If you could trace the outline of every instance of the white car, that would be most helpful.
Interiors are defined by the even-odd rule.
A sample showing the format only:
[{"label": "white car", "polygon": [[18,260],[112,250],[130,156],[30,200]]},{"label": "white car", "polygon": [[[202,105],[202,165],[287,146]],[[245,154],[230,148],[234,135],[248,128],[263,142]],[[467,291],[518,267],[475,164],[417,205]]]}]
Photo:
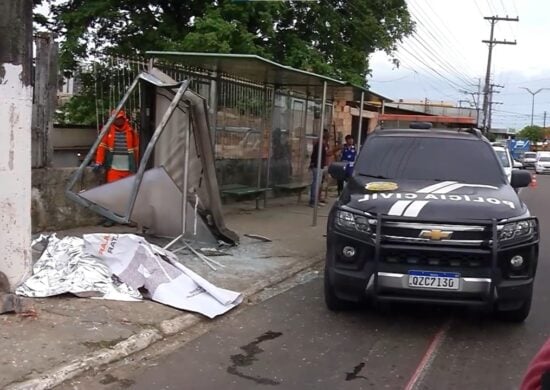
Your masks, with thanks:
[{"label": "white car", "polygon": [[512,159],[508,150],[506,147],[495,145],[493,145],[493,148],[504,170],[509,182],[510,182],[512,173],[513,166]]},{"label": "white car", "polygon": [[537,153],[533,152],[525,152],[522,157],[522,162],[525,168],[534,168],[537,160]]},{"label": "white car", "polygon": [[535,165],[535,172],[538,174],[547,173],[545,172],[550,172],[550,156],[548,155],[542,155],[537,158],[537,161]]}]

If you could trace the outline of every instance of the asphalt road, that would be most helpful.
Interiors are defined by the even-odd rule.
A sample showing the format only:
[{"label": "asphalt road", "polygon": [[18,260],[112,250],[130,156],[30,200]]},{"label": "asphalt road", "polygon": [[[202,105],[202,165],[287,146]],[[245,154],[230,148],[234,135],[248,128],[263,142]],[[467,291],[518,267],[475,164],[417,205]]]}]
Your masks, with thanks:
[{"label": "asphalt road", "polygon": [[98,375],[91,375],[72,383],[71,388],[198,389],[417,389],[517,389],[529,361],[550,334],[550,266],[546,254],[550,245],[550,240],[545,232],[550,231],[550,207],[546,204],[550,194],[550,177],[538,176],[538,188],[524,190],[521,195],[535,215],[539,217],[542,226],[540,258],[532,312],[524,324],[503,323],[464,309],[438,308],[414,305],[397,305],[384,312],[375,312],[368,309],[351,312],[331,313],[324,307],[321,278],[298,286],[258,305],[223,319],[209,332],[184,345],[173,353],[145,363],[123,365]]}]

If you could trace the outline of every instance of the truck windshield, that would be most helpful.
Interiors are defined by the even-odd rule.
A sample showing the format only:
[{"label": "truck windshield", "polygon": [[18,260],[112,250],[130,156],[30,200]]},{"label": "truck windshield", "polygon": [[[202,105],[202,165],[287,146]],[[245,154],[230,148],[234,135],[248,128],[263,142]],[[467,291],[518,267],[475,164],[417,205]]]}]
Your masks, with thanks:
[{"label": "truck windshield", "polygon": [[495,150],[496,153],[503,167],[507,168],[510,167],[510,161],[509,161],[507,153],[503,150]]},{"label": "truck windshield", "polygon": [[539,161],[544,162],[548,162],[550,161],[550,157],[541,157],[540,156]]},{"label": "truck windshield", "polygon": [[376,136],[368,139],[359,156],[356,165],[356,172],[360,175],[391,179],[407,179],[443,181],[450,180],[464,183],[498,185],[506,183],[505,175],[490,145],[476,140],[466,140],[451,138],[442,138],[399,136]]},{"label": "truck windshield", "polygon": [[536,158],[536,153],[525,153],[524,156],[524,158],[530,158],[532,159]]}]

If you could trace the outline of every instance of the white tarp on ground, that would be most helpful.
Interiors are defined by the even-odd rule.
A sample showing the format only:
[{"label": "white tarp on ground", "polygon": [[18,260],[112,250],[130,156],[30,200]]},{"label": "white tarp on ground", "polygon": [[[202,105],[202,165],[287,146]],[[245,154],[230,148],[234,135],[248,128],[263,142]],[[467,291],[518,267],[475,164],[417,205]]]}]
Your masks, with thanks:
[{"label": "white tarp on ground", "polygon": [[48,297],[67,293],[71,293],[81,297],[94,297],[113,300],[134,301],[143,299],[141,294],[116,278],[107,265],[100,260],[84,253],[84,241],[77,237],[65,237],[59,240],[54,233],[50,236],[41,236],[32,243],[32,249],[37,251],[39,246],[45,246],[41,255],[33,267],[33,275],[16,289],[16,294],[28,297]]},{"label": "white tarp on ground", "polygon": [[115,275],[134,289],[145,288],[149,293],[152,300],[181,309],[200,313],[208,317],[213,318],[228,311],[242,302],[242,294],[216,287],[178,262],[177,257],[170,252],[149,243],[141,237],[129,234],[84,234],[85,252],[104,261]]},{"label": "white tarp on ground", "polygon": [[45,249],[33,268],[33,275],[17,288],[16,294],[28,297],[46,297],[68,293],[72,293],[81,297],[94,297],[106,299],[134,301],[143,299],[138,289],[145,288],[152,300],[181,309],[200,313],[208,317],[213,318],[228,311],[242,302],[242,294],[216,287],[178,262],[177,257],[172,253],[149,243],[144,238],[130,234],[88,234],[83,238],[73,237],[66,237],[59,239],[54,235],[47,237],[42,237],[32,244],[47,243]]}]

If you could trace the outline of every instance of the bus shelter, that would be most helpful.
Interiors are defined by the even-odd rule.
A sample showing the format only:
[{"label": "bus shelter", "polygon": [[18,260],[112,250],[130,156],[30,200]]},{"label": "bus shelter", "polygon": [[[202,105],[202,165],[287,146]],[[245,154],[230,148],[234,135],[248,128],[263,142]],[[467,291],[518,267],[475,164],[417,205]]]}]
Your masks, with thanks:
[{"label": "bus shelter", "polygon": [[[214,146],[218,181],[222,195],[256,194],[256,199],[262,197],[265,205],[268,191],[280,189],[295,189],[308,191],[312,180],[310,169],[312,164],[319,169],[321,162],[321,152],[317,161],[310,161],[314,145],[318,146],[320,151],[323,141],[323,129],[332,130],[333,102],[337,99],[360,101],[360,108],[370,92],[367,89],[325,76],[283,65],[255,55],[153,51],[148,51],[150,66],[161,68],[175,79],[182,79],[185,75],[192,81],[189,87],[207,99],[209,110],[211,139]],[[316,196],[313,211],[313,225],[317,223],[318,200]],[[359,140],[361,140],[362,124],[359,120]]]}]

